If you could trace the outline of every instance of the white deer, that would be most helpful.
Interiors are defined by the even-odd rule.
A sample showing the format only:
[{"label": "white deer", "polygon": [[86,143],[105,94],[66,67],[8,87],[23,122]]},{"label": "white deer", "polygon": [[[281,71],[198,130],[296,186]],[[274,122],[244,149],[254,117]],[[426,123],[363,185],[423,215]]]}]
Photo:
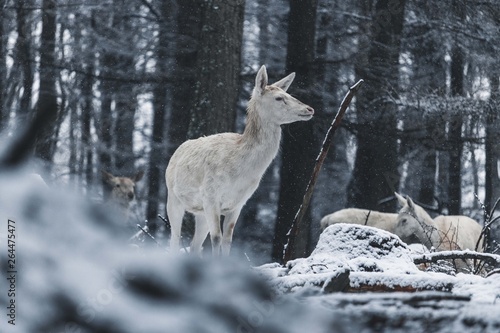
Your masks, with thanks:
[{"label": "white deer", "polygon": [[[229,255],[234,227],[243,206],[257,188],[263,174],[278,152],[281,138],[281,124],[310,120],[314,113],[313,109],[286,93],[295,76],[294,72],[268,87],[268,78],[266,69],[263,65],[257,74],[254,88],[247,109],[247,123],[243,134],[231,133],[223,133],[186,141],[176,150],[169,162],[166,172],[166,182],[168,190],[167,212],[171,226],[171,237],[170,246],[172,251],[179,251],[182,221],[185,210],[195,215],[196,225],[190,251],[200,255],[203,243],[210,232],[213,255],[219,255],[221,248],[224,255]],[[224,223],[221,231],[220,216],[224,215]]]},{"label": "white deer", "polygon": [[397,222],[397,218],[398,214],[392,213],[387,213],[364,209],[352,208],[346,208],[325,216],[321,219],[320,223],[322,230],[333,224],[344,223],[350,224],[365,225],[381,229],[393,233]]},{"label": "white deer", "polygon": [[[463,216],[439,216],[433,219],[430,216],[423,208],[413,202],[411,198],[407,197],[405,198],[397,193],[395,195],[402,207],[398,215],[397,222],[394,233],[400,237],[403,241],[407,242],[411,237],[416,236],[420,241],[424,245],[429,249],[432,247],[439,251],[448,250],[475,250],[476,244],[480,236],[482,229],[478,223],[469,217]],[[482,253],[482,242],[479,243],[478,251]]]}]

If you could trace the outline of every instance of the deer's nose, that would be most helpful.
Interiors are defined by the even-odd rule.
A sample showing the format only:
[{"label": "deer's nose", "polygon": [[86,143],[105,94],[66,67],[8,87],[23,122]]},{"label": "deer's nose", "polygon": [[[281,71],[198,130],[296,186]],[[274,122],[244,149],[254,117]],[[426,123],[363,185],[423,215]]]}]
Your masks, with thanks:
[{"label": "deer's nose", "polygon": [[309,113],[314,114],[314,109],[311,107],[309,106],[306,108]]},{"label": "deer's nose", "polygon": [[128,195],[129,199],[131,199],[131,201],[134,197],[134,193],[133,192],[129,192]]}]

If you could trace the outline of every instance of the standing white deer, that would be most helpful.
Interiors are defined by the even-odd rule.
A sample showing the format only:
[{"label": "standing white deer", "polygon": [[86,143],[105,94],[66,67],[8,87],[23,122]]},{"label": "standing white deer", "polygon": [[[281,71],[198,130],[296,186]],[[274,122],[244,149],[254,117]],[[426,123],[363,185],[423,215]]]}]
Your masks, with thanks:
[{"label": "standing white deer", "polygon": [[[168,190],[167,212],[171,226],[171,237],[170,246],[172,251],[179,251],[182,221],[185,210],[194,213],[196,221],[195,233],[191,245],[191,252],[200,254],[203,243],[209,232],[212,245],[212,254],[219,255],[221,248],[224,255],[229,255],[234,227],[243,206],[257,188],[263,174],[278,152],[281,136],[280,125],[300,121],[310,120],[314,113],[313,109],[286,93],[295,76],[295,72],[268,87],[268,78],[266,69],[263,65],[257,73],[255,85],[247,109],[247,123],[243,134],[231,133],[223,133],[186,141],[175,151],[166,170],[166,182]],[[220,223],[221,214],[225,216],[222,231]]]}]

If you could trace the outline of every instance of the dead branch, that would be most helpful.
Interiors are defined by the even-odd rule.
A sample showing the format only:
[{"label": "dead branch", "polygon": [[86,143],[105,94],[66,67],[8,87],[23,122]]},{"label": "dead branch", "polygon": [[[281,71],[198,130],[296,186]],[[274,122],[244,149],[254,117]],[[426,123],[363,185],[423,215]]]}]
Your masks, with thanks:
[{"label": "dead branch", "polygon": [[369,215],[370,217],[371,211],[372,210],[369,210],[366,217],[364,224],[366,226],[368,225]]},{"label": "dead branch", "polygon": [[500,265],[500,255],[497,255],[489,253],[483,253],[472,251],[440,251],[442,252],[429,253],[416,256],[413,259],[415,265],[432,262],[436,262],[440,260],[453,259],[468,260],[466,259],[480,260],[486,262],[492,266],[496,266]]},{"label": "dead branch", "polygon": [[346,291],[351,293],[372,292],[407,292],[411,293],[421,291],[437,290],[440,291],[452,291],[452,286],[450,285],[444,286],[446,287],[441,286],[437,289],[428,286],[424,288],[418,288],[411,285],[391,285],[391,286],[383,284],[377,284],[373,285],[367,284],[361,284],[356,287],[349,287]]},{"label": "dead branch", "polygon": [[148,230],[145,229],[148,227],[144,228],[138,224],[137,225],[137,226],[141,231],[155,242],[158,247],[162,247],[161,246],[158,241],[154,238],[155,237],[151,235]]},{"label": "dead branch", "polygon": [[486,278],[495,274],[500,274],[500,268],[496,269],[495,269],[487,273],[485,277],[486,277]]},{"label": "dead branch", "polygon": [[292,223],[291,228],[288,233],[288,241],[285,247],[283,258],[284,263],[294,258],[295,254],[294,255],[295,242],[300,230],[302,226],[302,221],[310,202],[314,188],[316,182],[323,163],[333,140],[334,135],[341,122],[344,115],[352,99],[364,82],[363,80],[359,80],[356,84],[349,88],[348,92],[344,98],[336,115],[330,126],[323,142],[322,147],[315,163],[311,178],[307,186],[303,201]]},{"label": "dead branch", "polygon": [[485,251],[488,245],[489,239],[489,233],[491,225],[495,222],[500,219],[500,217],[493,218],[494,213],[498,206],[500,202],[500,198],[498,198],[489,212],[488,212],[486,207],[479,198],[475,192],[474,194],[477,200],[480,204],[484,214],[485,220],[484,226],[478,239],[476,243],[475,250],[477,251],[481,240],[483,240],[483,251]]}]

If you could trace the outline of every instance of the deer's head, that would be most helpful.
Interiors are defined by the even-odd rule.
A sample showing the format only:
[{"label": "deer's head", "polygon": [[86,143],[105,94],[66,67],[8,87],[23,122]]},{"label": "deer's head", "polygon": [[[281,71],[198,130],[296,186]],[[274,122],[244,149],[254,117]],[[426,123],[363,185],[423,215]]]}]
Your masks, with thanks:
[{"label": "deer's head", "polygon": [[280,125],[300,121],[306,121],[311,119],[314,114],[314,109],[296,99],[286,92],[293,81],[296,73],[292,73],[272,85],[268,85],[268,77],[266,67],[262,66],[258,72],[256,77],[255,86],[253,90],[251,102],[255,104],[255,108],[263,121],[276,123]]},{"label": "deer's head", "polygon": [[108,187],[110,194],[111,199],[116,203],[121,206],[128,208],[129,204],[135,197],[135,189],[136,183],[142,179],[144,172],[140,171],[132,177],[117,177],[105,171],[102,171],[102,175],[104,182]]}]

